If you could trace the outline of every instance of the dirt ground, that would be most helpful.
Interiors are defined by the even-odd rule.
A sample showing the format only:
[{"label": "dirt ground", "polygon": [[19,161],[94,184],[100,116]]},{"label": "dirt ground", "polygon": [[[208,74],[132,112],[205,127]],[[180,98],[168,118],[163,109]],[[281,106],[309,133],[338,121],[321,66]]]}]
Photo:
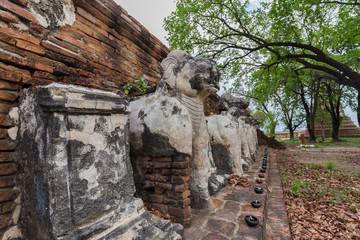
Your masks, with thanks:
[{"label": "dirt ground", "polygon": [[336,147],[339,151],[313,151],[305,149],[302,149],[296,146],[288,146],[288,151],[295,155],[295,159],[302,163],[312,163],[324,165],[328,162],[331,161],[335,163],[335,168],[355,173],[360,172],[360,151],[346,151],[346,148]]}]

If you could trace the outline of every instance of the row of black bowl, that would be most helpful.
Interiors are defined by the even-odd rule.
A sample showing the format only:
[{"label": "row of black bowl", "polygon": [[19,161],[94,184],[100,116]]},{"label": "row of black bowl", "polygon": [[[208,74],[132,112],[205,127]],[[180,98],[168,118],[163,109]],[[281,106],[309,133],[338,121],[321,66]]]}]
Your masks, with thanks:
[{"label": "row of black bowl", "polygon": [[[263,160],[262,167],[260,170],[259,178],[257,180],[256,178],[256,183],[260,184],[263,182],[263,178],[265,178],[265,175],[267,167],[267,163],[268,149],[267,144],[265,147]],[[245,217],[245,218],[246,223],[250,226],[253,227],[257,226],[259,223],[259,221],[255,216],[249,215]],[[257,201],[259,200],[255,200],[251,202],[251,204],[254,208],[258,208],[262,206],[261,202]],[[260,194],[262,194],[264,191],[262,187],[255,187],[254,189],[255,193]]]}]

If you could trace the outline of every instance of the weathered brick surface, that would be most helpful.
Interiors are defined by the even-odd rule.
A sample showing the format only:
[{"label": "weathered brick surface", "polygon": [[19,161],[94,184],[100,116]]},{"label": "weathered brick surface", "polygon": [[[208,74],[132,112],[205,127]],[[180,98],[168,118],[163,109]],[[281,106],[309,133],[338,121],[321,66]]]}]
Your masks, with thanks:
[{"label": "weathered brick surface", "polygon": [[14,102],[16,99],[18,95],[18,93],[16,92],[6,91],[0,90],[0,100],[6,101],[9,102]]},{"label": "weathered brick surface", "polygon": [[12,189],[10,190],[0,190],[0,202],[4,202],[16,199],[16,198],[18,195],[19,194],[19,190]]},{"label": "weathered brick surface", "polygon": [[0,128],[0,139],[3,139],[7,137],[7,130],[2,128]]},{"label": "weathered brick surface", "polygon": [[10,152],[0,152],[0,162],[7,162],[11,161],[11,156]]},{"label": "weathered brick surface", "polygon": [[[127,83],[144,76],[148,81],[153,90],[161,78],[160,62],[169,54],[169,49],[150,33],[137,21],[113,1],[96,0],[92,1],[80,0],[74,0],[76,20],[74,24],[51,29],[47,29],[41,26],[36,18],[27,7],[29,0],[0,0],[0,58],[0,202],[2,202],[0,218],[0,239],[3,230],[14,225],[10,217],[14,208],[14,200],[18,195],[18,191],[11,188],[22,189],[16,181],[17,168],[11,153],[16,150],[16,141],[10,143],[8,131],[11,127],[7,116],[11,108],[18,106],[19,89],[33,85],[43,85],[55,82],[77,85],[98,89],[117,92]],[[150,177],[144,181],[144,188],[152,194],[148,198],[150,202],[164,213],[168,213],[168,205],[163,203],[169,192],[173,192],[181,201],[175,203],[172,207],[183,208],[188,206],[189,190],[184,193],[174,191],[174,184],[187,184],[188,163],[182,158],[173,173],[171,164],[175,161],[171,157],[155,158],[144,170]],[[173,175],[181,177],[170,180]],[[21,30],[18,26],[26,27]],[[130,94],[137,95],[136,91]],[[178,191],[183,190],[177,187]]]},{"label": "weathered brick surface", "polygon": [[[16,172],[17,168],[15,164],[13,163],[3,163],[5,164],[0,164],[0,175],[7,175],[14,174]],[[0,179],[0,186],[1,184],[1,177]]]},{"label": "weathered brick surface", "polygon": [[3,229],[9,226],[10,224],[11,226],[12,220],[11,215],[7,214],[4,214],[0,215],[0,229]]},{"label": "weathered brick surface", "polygon": [[13,3],[6,0],[0,0],[0,7],[6,10],[24,18],[28,21],[38,23],[37,19],[27,10]]},{"label": "weathered brick surface", "polygon": [[12,14],[8,12],[0,10],[0,20],[7,22],[17,23],[20,22],[19,18]]}]

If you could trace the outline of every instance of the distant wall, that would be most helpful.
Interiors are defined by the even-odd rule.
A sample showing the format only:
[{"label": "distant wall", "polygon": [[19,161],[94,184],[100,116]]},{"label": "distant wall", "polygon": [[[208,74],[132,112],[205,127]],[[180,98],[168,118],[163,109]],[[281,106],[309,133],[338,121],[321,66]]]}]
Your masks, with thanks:
[{"label": "distant wall", "polygon": [[0,237],[7,239],[14,238],[20,234],[17,227],[21,212],[21,194],[22,187],[19,183],[22,171],[19,167],[21,158],[16,151],[19,143],[18,132],[18,117],[19,94],[21,89],[34,85],[44,85],[55,82],[77,85],[116,92],[125,84],[141,76],[145,76],[153,88],[161,78],[160,63],[170,50],[165,46],[124,10],[112,0],[93,0],[89,1],[81,0],[44,0],[40,1],[32,0],[0,0]]}]

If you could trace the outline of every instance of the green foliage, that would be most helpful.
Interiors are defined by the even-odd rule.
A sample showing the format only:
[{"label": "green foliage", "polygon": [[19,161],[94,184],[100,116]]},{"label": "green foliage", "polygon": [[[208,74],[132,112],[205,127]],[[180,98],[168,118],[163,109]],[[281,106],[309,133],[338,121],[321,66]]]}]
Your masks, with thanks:
[{"label": "green foliage", "polygon": [[133,82],[129,82],[123,87],[124,91],[125,94],[128,95],[131,89],[134,88],[138,91],[142,93],[144,93],[147,91],[145,90],[151,87],[148,84],[148,82],[145,77],[141,76]]},{"label": "green foliage", "polygon": [[[276,67],[281,63],[287,64],[300,63],[308,67],[308,63],[337,71],[342,74],[333,63],[337,62],[347,64],[355,69],[359,68],[357,60],[360,55],[358,45],[360,38],[358,26],[360,25],[360,8],[351,6],[334,4],[325,4],[318,0],[275,0],[271,1],[261,0],[257,6],[249,1],[217,0],[176,0],[176,9],[165,21],[164,27],[169,34],[167,39],[170,43],[171,49],[181,49],[194,53],[215,58],[224,70],[225,76],[239,80],[239,75],[244,76],[260,68],[266,70],[272,67]],[[264,96],[272,89],[264,88]],[[324,55],[334,61],[325,61]]]},{"label": "green foliage", "polygon": [[335,166],[335,163],[332,161],[328,161],[325,166],[326,168],[326,169],[330,170],[334,170]]},{"label": "green foliage", "polygon": [[318,169],[319,167],[319,165],[313,162],[312,161],[309,165],[309,168],[314,169]]},{"label": "green foliage", "polygon": [[281,158],[280,161],[284,163],[288,162],[289,161],[285,158]]},{"label": "green foliage", "polygon": [[291,189],[293,193],[296,197],[298,195],[300,196],[304,194],[305,192],[307,193],[309,189],[308,187],[310,183],[311,182],[304,181],[300,179],[297,179],[291,182]]},{"label": "green foliage", "polygon": [[[326,75],[340,83],[360,89],[360,65],[358,60],[360,56],[360,17],[360,7],[331,3],[325,3],[320,0],[261,0],[255,5],[253,1],[213,0],[176,0],[176,11],[166,18],[164,26],[167,32],[171,49],[181,49],[205,57],[210,57],[216,60],[222,73],[224,81],[232,83],[231,91],[236,92],[243,88],[253,90],[246,94],[255,99],[257,108],[262,109],[265,105],[277,117],[268,120],[267,125],[270,134],[279,121],[285,123],[287,129],[294,130],[311,117],[302,102],[305,98],[309,106],[313,106],[316,113],[317,105],[311,101],[318,92],[314,90],[314,81],[321,75]],[[354,110],[357,105],[354,100],[356,94],[351,88],[341,93],[343,105],[350,105]],[[334,93],[327,97],[327,104],[332,99],[337,100],[340,95]],[[303,90],[304,98],[298,96]],[[326,91],[320,91],[326,95]]]}]

